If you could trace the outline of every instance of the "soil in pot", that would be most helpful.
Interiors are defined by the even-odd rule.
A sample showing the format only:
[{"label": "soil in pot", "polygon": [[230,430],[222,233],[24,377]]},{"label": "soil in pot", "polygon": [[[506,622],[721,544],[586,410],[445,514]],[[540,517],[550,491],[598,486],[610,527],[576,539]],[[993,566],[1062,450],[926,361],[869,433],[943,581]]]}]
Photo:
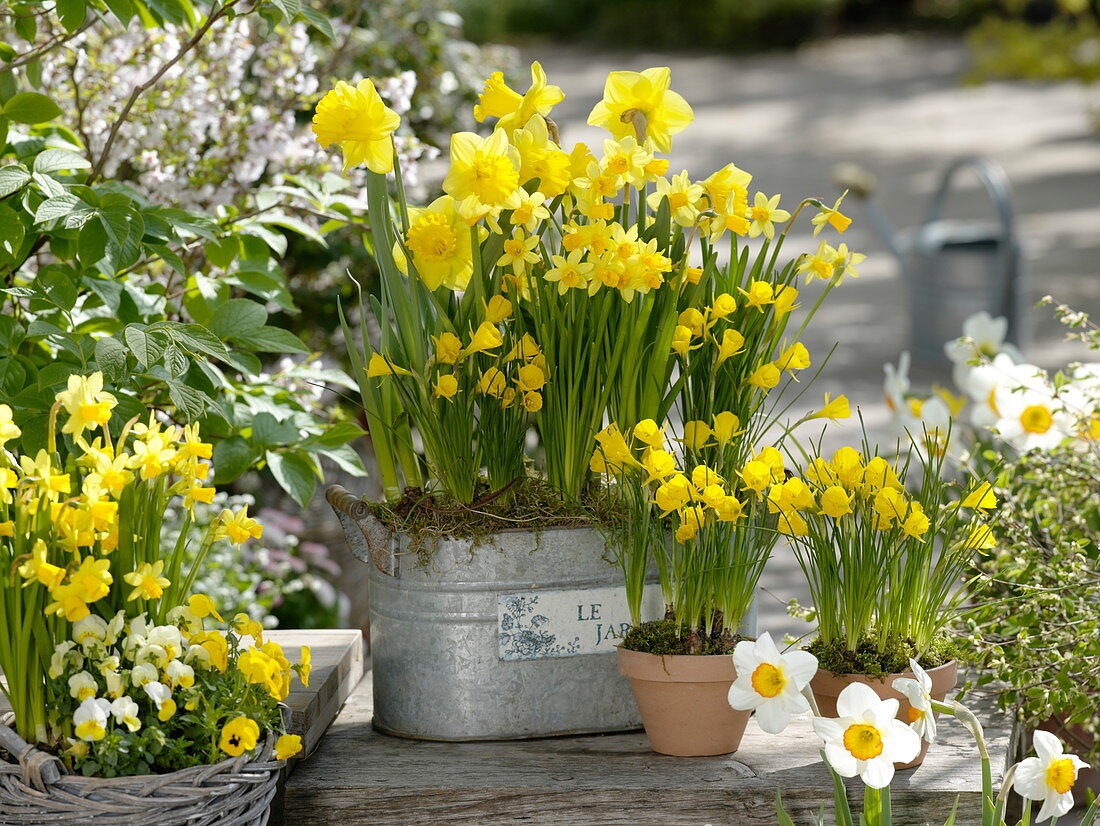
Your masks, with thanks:
[{"label": "soil in pot", "polygon": [[[875,657],[868,651],[845,652],[839,658],[836,649],[825,648],[815,641],[807,648],[818,657],[821,666],[810,684],[821,714],[824,718],[837,716],[836,701],[843,689],[855,681],[870,686],[881,699],[896,699],[900,702],[897,718],[907,723],[911,722],[910,707],[906,697],[891,686],[894,680],[901,677],[914,678],[914,674],[906,666],[909,657],[901,658],[896,652],[885,657]],[[942,702],[949,692],[956,687],[958,674],[957,660],[941,661],[946,652],[954,652],[950,645],[946,642],[934,652],[935,656],[925,667],[932,682],[932,697]],[[922,740],[921,753],[909,763],[895,765],[896,770],[914,768],[922,763],[929,745]],[[838,672],[832,669],[862,665],[871,673]],[[893,670],[888,672],[884,666],[892,666]]]},{"label": "soil in pot", "polygon": [[676,624],[669,619],[640,625],[631,631],[618,651],[618,671],[628,678],[652,747],[658,753],[682,757],[721,755],[735,752],[740,745],[750,714],[746,711],[736,711],[729,706],[727,698],[729,689],[736,676],[731,654],[739,637],[719,633],[710,637],[682,638]]}]

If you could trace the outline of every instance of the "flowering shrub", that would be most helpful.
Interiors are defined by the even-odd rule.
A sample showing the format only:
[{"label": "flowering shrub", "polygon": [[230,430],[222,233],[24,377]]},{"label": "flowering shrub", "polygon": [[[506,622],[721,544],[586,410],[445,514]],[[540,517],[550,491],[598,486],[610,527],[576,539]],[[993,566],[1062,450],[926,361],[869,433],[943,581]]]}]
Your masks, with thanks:
[{"label": "flowering shrub", "polygon": [[[194,590],[210,596],[228,616],[243,613],[269,627],[324,628],[340,626],[346,612],[346,598],[334,584],[339,582],[340,568],[323,545],[298,538],[305,531],[301,518],[264,507],[254,513],[265,529],[263,537],[240,546],[218,543],[211,547],[194,582]],[[194,515],[186,542],[189,564],[194,564],[194,555],[201,546],[202,526],[225,510],[255,509],[255,498],[247,494],[230,495],[219,490],[209,504],[198,502],[191,508]],[[166,509],[163,535],[167,544],[175,545],[187,510],[177,503]]]}]

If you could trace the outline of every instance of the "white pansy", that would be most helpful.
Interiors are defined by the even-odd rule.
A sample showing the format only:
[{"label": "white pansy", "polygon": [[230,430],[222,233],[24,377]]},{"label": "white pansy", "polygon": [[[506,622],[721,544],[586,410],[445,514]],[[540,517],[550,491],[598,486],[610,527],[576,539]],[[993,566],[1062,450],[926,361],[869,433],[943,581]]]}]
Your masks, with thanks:
[{"label": "white pansy", "polygon": [[837,700],[838,719],[815,718],[813,722],[814,731],[825,741],[825,755],[831,767],[842,777],[859,776],[868,787],[879,789],[888,787],[894,776],[894,763],[909,763],[920,753],[920,738],[909,726],[895,718],[900,704],[896,699],[881,700],[869,686],[859,683],[852,683],[843,690]]},{"label": "white pansy", "polygon": [[75,699],[82,702],[86,699],[95,697],[98,691],[98,685],[94,677],[86,671],[82,670],[69,677],[68,682],[70,696]]},{"label": "white pansy", "polygon": [[131,681],[134,687],[140,687],[159,679],[159,673],[156,667],[149,662],[136,664],[131,671]]},{"label": "white pansy", "polygon": [[147,635],[147,643],[158,646],[164,650],[169,659],[175,659],[182,653],[183,645],[181,633],[178,627],[165,625],[153,628]]},{"label": "white pansy", "polygon": [[1089,765],[1075,755],[1064,754],[1062,743],[1054,735],[1044,731],[1035,731],[1033,738],[1033,745],[1037,756],[1025,759],[1015,766],[1013,784],[1017,793],[1029,800],[1042,801],[1042,806],[1036,818],[1037,822],[1064,815],[1073,807],[1073,787],[1076,782],[1079,770]]},{"label": "white pansy", "polygon": [[116,698],[124,694],[126,690],[126,685],[122,675],[118,670],[108,670],[103,673],[107,688],[107,694],[111,697]]},{"label": "white pansy", "polygon": [[120,610],[111,620],[107,625],[105,637],[104,641],[106,645],[113,645],[117,642],[123,631],[125,626],[125,612]]},{"label": "white pansy", "polygon": [[73,717],[74,731],[77,737],[88,742],[98,741],[105,736],[110,708],[110,703],[104,699],[87,698],[83,701],[77,709]]},{"label": "white pansy", "polygon": [[48,675],[52,679],[57,679],[70,667],[79,669],[83,666],[84,658],[79,651],[75,651],[76,643],[71,640],[66,640],[56,646],[51,658]]},{"label": "white pansy", "polygon": [[145,692],[153,703],[158,711],[159,711],[165,702],[171,699],[172,693],[170,689],[162,683],[154,681],[145,684],[142,686]]},{"label": "white pansy", "polygon": [[167,666],[165,672],[167,677],[172,685],[188,688],[194,685],[194,671],[192,667],[178,660],[173,660]]},{"label": "white pansy", "polygon": [[137,703],[127,696],[121,696],[113,701],[110,706],[111,712],[117,722],[126,726],[130,732],[135,732],[141,727],[140,712]]},{"label": "white pansy", "polygon": [[728,693],[728,703],[736,710],[755,710],[757,722],[766,733],[777,734],[785,729],[793,715],[808,712],[809,704],[802,692],[817,671],[817,659],[809,652],[797,650],[781,654],[769,633],[765,632],[755,641],[740,641],[732,654],[737,676]]},{"label": "white pansy", "polygon": [[105,644],[108,633],[108,623],[97,615],[89,614],[88,616],[75,622],[72,629],[72,639],[81,646],[86,655],[98,645]]},{"label": "white pansy", "polygon": [[909,704],[909,724],[919,736],[930,744],[936,740],[937,724],[932,709],[932,679],[922,667],[914,660],[910,659],[909,664],[915,678],[898,678],[893,681],[893,688],[906,696]]}]

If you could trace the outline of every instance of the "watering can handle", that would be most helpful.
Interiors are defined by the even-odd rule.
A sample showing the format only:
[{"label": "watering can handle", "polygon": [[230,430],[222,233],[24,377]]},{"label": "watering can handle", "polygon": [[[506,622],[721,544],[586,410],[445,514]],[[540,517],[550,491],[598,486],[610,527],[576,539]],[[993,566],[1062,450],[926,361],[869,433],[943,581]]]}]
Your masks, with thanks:
[{"label": "watering can handle", "polygon": [[361,561],[373,565],[381,572],[390,576],[399,576],[398,558],[395,552],[393,533],[375,517],[367,503],[363,499],[352,494],[340,485],[332,485],[326,491],[326,499],[338,517],[353,555]]},{"label": "watering can handle", "polygon": [[925,226],[939,219],[942,215],[947,198],[956,175],[966,169],[972,169],[982,183],[995,207],[1003,232],[1002,241],[1010,248],[1015,245],[1016,238],[1015,214],[1012,202],[1011,189],[1008,178],[1002,167],[987,158],[979,156],[964,156],[955,160],[944,172],[940,185],[930,202],[924,223]]}]

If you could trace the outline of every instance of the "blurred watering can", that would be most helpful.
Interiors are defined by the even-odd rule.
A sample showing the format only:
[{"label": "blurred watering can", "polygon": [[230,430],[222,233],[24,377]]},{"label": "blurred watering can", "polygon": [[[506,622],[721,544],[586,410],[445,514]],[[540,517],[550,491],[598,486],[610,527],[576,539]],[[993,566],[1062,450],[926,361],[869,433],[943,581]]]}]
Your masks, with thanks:
[{"label": "blurred watering can", "polygon": [[[968,155],[949,164],[930,203],[924,221],[914,230],[899,233],[872,197],[876,181],[870,173],[855,165],[842,165],[833,172],[837,182],[865,203],[868,220],[899,261],[908,293],[910,318],[909,347],[913,359],[927,367],[941,367],[947,363],[943,348],[945,343],[959,336],[965,318],[982,310],[1008,319],[1007,339],[1022,350],[1026,344],[1026,287],[1009,181],[1002,167],[986,158]],[[962,222],[942,217],[948,195],[960,172],[972,170],[978,176],[995,208],[997,221]]]}]

